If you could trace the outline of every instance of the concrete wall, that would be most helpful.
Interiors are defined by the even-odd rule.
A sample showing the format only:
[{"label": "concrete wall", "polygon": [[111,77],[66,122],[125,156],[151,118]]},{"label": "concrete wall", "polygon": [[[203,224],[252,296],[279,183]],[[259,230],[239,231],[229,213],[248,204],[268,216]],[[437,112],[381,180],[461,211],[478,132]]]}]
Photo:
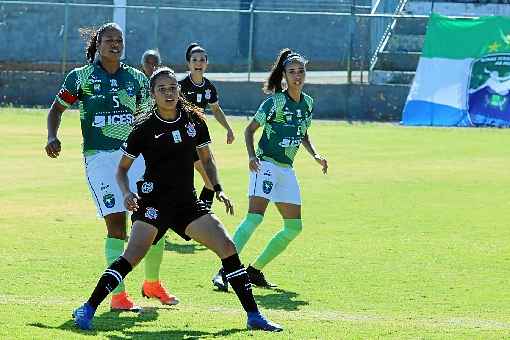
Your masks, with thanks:
[{"label": "concrete wall", "polygon": [[[250,22],[249,14],[220,12],[204,12],[173,10],[159,10],[159,28],[156,33],[156,11],[152,9],[127,9],[126,18],[126,54],[127,62],[137,64],[141,55],[145,49],[159,47],[165,62],[181,70],[184,65],[184,51],[188,43],[196,40],[206,47],[209,53],[211,64],[210,71],[245,71],[248,60],[249,28]],[[80,37],[79,28],[97,26],[112,19],[113,8],[85,7],[69,6],[68,49],[64,52],[64,6],[0,4],[0,63],[60,63],[65,52],[67,56],[67,64],[74,64],[84,62],[85,41]],[[310,69],[334,69],[345,68],[349,52],[349,17],[340,17],[319,15],[265,14],[259,13],[254,16],[254,42],[253,50],[255,70],[265,70],[271,64],[279,50],[284,47],[294,48],[311,59]],[[354,58],[368,60],[370,51],[366,44],[370,39],[370,29],[367,22],[353,22],[353,35],[356,40],[353,44]],[[146,5],[151,2],[140,0],[128,0],[128,5]],[[94,3],[112,4],[112,0],[94,0]],[[221,7],[221,1],[209,0],[210,4],[218,3],[216,7]],[[245,2],[239,1],[239,8],[246,8]],[[358,0],[358,4],[364,3]]]},{"label": "concrete wall", "polygon": [[[372,120],[385,121],[400,121],[401,113],[409,90],[409,86],[387,85],[357,85],[339,84],[335,85],[319,84],[307,84],[304,90],[315,99],[314,117],[322,119]],[[21,72],[5,71],[0,73],[0,104],[10,104],[26,106],[38,106],[49,107],[63,80],[62,74],[39,72]],[[262,83],[252,82],[214,81],[220,95],[220,104],[229,114],[244,115],[252,115],[265,96],[261,91]]]}]

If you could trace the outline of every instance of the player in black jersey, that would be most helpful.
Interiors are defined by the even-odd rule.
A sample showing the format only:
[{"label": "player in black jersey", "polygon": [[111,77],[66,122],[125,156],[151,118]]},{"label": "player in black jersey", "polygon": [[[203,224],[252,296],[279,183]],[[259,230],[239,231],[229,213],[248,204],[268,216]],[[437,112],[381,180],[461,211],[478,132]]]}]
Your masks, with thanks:
[{"label": "player in black jersey", "polygon": [[[208,58],[206,50],[195,42],[188,46],[186,53],[186,59],[190,73],[185,78],[179,81],[181,88],[181,93],[186,99],[204,110],[209,107],[213,113],[215,118],[227,131],[227,144],[232,144],[235,138],[233,131],[229,125],[224,113],[219,104],[217,91],[211,81],[204,76],[208,63]],[[204,186],[200,194],[200,199],[206,203],[210,208],[213,202],[214,192],[211,183],[197,155],[195,155],[195,168],[200,174],[204,182]]]},{"label": "player in black jersey", "polygon": [[[150,86],[156,105],[148,119],[137,126],[131,133],[122,148],[124,155],[119,163],[117,174],[117,181],[124,195],[124,203],[127,209],[133,212],[132,218],[133,224],[127,247],[123,254],[105,270],[88,301],[72,313],[76,324],[80,329],[90,329],[95,311],[99,305],[107,296],[143,258],[152,244],[158,242],[169,227],[186,240],[193,239],[215,252],[221,259],[226,276],[237,295],[248,316],[247,325],[249,329],[259,329],[267,331],[281,331],[283,327],[266,319],[259,311],[251,290],[251,284],[245,269],[241,263],[234,244],[221,222],[197,196],[193,184],[193,167],[195,150],[197,151],[207,173],[213,184],[217,199],[225,204],[227,213],[233,214],[233,206],[219,184],[215,163],[209,147],[210,139],[208,130],[203,117],[203,112],[180,96],[180,88],[173,71],[168,68],[160,68],[154,72],[150,80]],[[135,158],[142,154],[146,163],[146,169],[142,180],[137,183],[137,194],[130,192],[127,174]]]}]

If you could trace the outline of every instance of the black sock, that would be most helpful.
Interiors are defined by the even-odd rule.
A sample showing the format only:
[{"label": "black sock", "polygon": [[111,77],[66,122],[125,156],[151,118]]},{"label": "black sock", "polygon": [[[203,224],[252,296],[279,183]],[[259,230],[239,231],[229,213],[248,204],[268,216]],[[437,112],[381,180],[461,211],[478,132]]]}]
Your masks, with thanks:
[{"label": "black sock", "polygon": [[107,268],[99,280],[93,292],[88,301],[88,302],[95,310],[99,305],[108,295],[112,291],[117,287],[132,269],[131,264],[124,258],[120,256]]},{"label": "black sock", "polygon": [[258,308],[253,295],[249,278],[244,267],[241,263],[237,253],[222,260],[223,268],[226,275],[228,281],[232,287],[239,299],[242,305],[246,312],[257,312]]},{"label": "black sock", "polygon": [[215,192],[214,191],[209,189],[204,186],[200,194],[199,199],[205,203],[209,208],[211,208],[213,201]]}]

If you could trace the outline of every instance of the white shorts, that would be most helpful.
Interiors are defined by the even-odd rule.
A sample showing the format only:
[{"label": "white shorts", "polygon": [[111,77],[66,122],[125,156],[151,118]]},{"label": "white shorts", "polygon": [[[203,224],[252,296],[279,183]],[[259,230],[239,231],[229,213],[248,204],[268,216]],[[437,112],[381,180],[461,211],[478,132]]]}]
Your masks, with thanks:
[{"label": "white shorts", "polygon": [[256,196],[265,198],[276,203],[287,203],[301,205],[300,188],[295,174],[294,169],[279,166],[267,161],[260,161],[261,166],[259,172],[250,171],[250,179],[248,193],[249,196]]},{"label": "white shorts", "polygon": [[[84,160],[85,164],[85,172],[89,188],[96,206],[98,215],[101,217],[114,213],[123,212],[127,211],[123,203],[123,196],[116,180],[116,174],[119,162],[123,154],[121,150],[111,152],[107,151],[100,151],[96,154],[89,156],[85,156]],[[136,181],[140,179],[143,175],[145,170],[145,162],[141,154],[134,162],[130,168],[128,174],[130,185],[130,190],[136,194]]]}]

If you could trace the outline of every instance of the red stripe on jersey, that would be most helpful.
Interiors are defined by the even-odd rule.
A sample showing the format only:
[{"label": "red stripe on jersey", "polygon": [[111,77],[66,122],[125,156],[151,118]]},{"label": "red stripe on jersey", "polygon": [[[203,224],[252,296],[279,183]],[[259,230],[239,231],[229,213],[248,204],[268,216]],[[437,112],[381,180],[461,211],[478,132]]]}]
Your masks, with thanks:
[{"label": "red stripe on jersey", "polygon": [[59,91],[58,95],[61,99],[70,105],[72,105],[78,98],[65,89],[63,88]]}]

